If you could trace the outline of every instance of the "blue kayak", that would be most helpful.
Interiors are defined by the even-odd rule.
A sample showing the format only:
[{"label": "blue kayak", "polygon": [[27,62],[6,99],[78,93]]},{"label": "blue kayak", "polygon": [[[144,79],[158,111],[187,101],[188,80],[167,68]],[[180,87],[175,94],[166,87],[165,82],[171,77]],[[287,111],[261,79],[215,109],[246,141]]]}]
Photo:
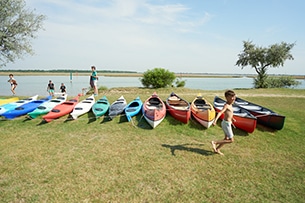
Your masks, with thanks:
[{"label": "blue kayak", "polygon": [[138,114],[142,108],[142,104],[143,104],[141,100],[140,101],[140,97],[137,97],[137,98],[130,102],[125,109],[125,113],[128,121],[131,121],[131,117],[132,117]]},{"label": "blue kayak", "polygon": [[0,115],[1,115],[6,112],[9,111],[10,111],[24,104],[28,103],[32,101],[37,100],[38,96],[39,95],[35,95],[35,96],[30,97],[26,99],[19,100],[15,102],[13,102],[6,104],[0,106]]},{"label": "blue kayak", "polygon": [[48,96],[48,97],[39,100],[35,100],[27,103],[15,108],[15,109],[8,111],[2,114],[6,119],[14,119],[16,117],[24,115],[30,112],[35,110],[37,107],[43,103],[48,101],[52,99],[52,96]]}]

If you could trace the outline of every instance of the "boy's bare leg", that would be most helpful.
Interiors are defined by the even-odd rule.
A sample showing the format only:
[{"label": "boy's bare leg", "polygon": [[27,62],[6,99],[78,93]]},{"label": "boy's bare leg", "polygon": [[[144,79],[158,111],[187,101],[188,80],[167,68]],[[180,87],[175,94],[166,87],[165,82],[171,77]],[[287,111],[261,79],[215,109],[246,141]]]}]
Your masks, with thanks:
[{"label": "boy's bare leg", "polygon": [[14,88],[12,88],[11,91],[14,95],[15,93]]},{"label": "boy's bare leg", "polygon": [[215,153],[217,153],[216,144],[213,140],[212,143],[211,141],[212,147]]},{"label": "boy's bare leg", "polygon": [[218,148],[217,152],[218,154],[223,155],[224,155]]}]

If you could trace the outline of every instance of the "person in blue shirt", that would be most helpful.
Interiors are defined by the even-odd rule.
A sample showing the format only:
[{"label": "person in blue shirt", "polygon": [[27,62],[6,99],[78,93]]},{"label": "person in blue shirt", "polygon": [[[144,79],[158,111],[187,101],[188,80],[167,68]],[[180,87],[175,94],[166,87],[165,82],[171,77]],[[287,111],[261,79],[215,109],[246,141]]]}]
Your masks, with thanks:
[{"label": "person in blue shirt", "polygon": [[98,94],[97,82],[98,78],[96,68],[95,66],[91,66],[92,74],[91,72],[90,80],[90,84],[91,88],[95,89],[94,90],[94,95],[97,96]]}]

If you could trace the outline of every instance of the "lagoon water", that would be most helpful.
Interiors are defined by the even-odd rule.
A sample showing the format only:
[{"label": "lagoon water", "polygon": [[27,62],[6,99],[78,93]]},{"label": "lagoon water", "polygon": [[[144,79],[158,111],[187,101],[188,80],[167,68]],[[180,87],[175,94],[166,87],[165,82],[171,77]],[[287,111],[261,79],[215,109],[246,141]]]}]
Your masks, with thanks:
[{"label": "lagoon water", "polygon": [[[17,81],[18,85],[16,89],[16,96],[32,96],[37,94],[40,96],[47,96],[47,85],[49,80],[52,80],[55,85],[55,92],[59,92],[60,83],[64,83],[66,86],[68,95],[74,96],[82,92],[82,88],[89,88],[89,76],[73,76],[70,82],[70,76],[16,76],[15,78]],[[253,78],[241,77],[243,78],[180,78],[186,81],[186,88],[206,90],[220,90],[242,88],[253,88]],[[111,77],[99,76],[98,86],[104,86],[108,88],[119,87],[143,87],[140,81],[140,77]],[[0,76],[0,96],[8,96],[12,95],[10,88],[10,84],[6,81],[9,79],[8,76]],[[298,80],[302,84],[294,88],[298,89],[305,89],[305,80]]]}]

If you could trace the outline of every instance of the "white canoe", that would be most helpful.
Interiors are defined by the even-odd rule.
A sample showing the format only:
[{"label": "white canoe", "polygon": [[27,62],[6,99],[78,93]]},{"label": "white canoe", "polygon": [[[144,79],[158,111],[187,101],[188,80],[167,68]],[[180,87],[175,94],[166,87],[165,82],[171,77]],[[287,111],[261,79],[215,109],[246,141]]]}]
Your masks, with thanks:
[{"label": "white canoe", "polygon": [[73,119],[77,119],[80,116],[90,111],[95,102],[95,100],[94,95],[90,95],[92,96],[88,97],[77,104],[76,105],[73,110],[70,114],[71,115]]}]

